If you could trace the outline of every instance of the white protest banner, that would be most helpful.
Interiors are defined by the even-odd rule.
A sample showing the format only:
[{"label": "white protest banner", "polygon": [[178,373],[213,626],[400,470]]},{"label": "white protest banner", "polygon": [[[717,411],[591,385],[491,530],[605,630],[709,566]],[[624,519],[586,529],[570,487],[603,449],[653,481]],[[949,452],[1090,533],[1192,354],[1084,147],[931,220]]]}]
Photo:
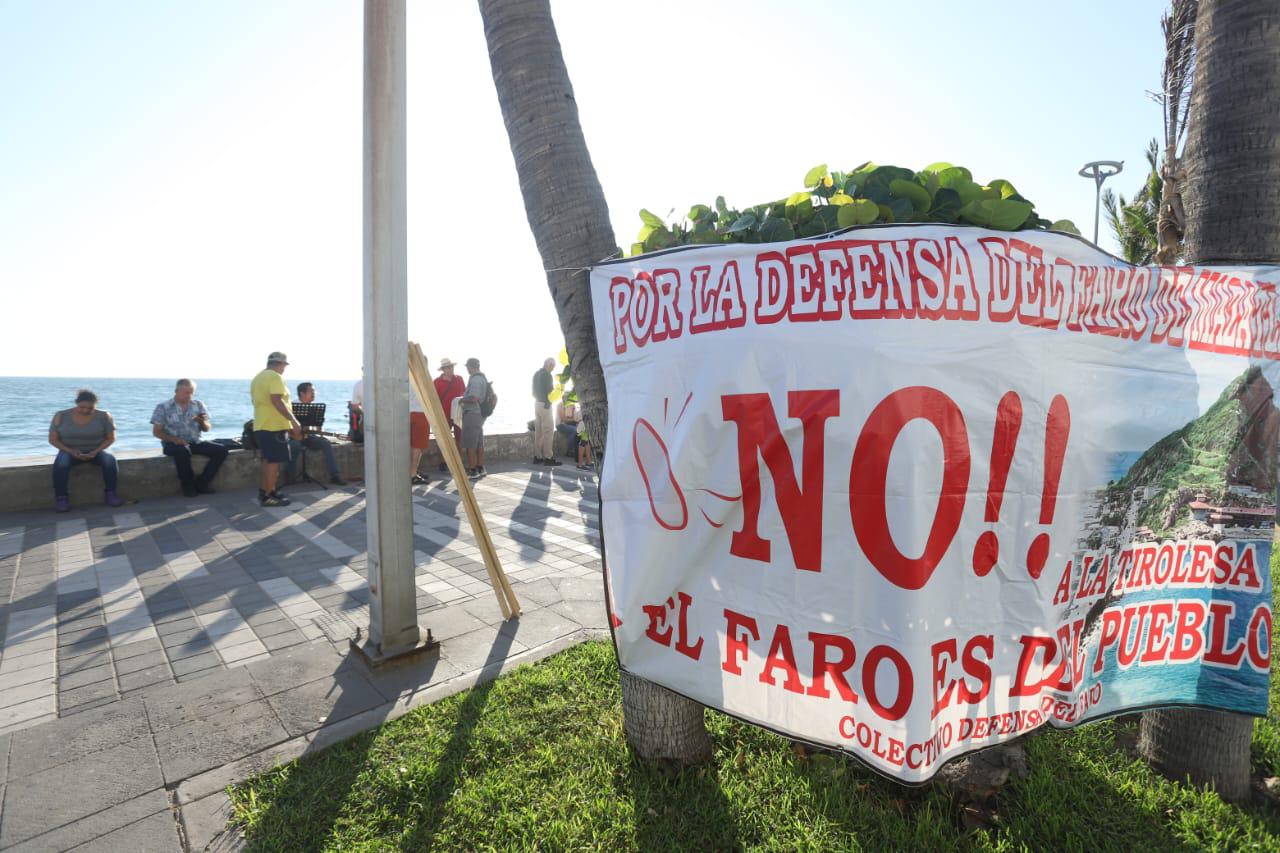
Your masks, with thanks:
[{"label": "white protest banner", "polygon": [[1133,268],[1068,235],[930,225],[870,228],[779,244],[693,246],[599,265],[591,271],[593,311],[609,397],[609,446],[600,481],[607,584],[620,663],[625,669],[708,705],[791,736],[848,751],[883,773],[911,783],[928,779],[950,758],[1018,736],[1046,722],[1059,727],[1148,706],[1191,705],[1265,714],[1271,650],[1270,575],[1278,421],[1271,397],[1280,366],[1279,268]]}]

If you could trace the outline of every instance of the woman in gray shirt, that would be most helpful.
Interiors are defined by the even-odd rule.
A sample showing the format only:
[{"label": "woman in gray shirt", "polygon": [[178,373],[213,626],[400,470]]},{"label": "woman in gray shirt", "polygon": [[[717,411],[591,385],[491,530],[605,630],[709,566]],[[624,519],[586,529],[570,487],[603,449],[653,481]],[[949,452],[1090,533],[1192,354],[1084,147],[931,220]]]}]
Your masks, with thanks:
[{"label": "woman in gray shirt", "polygon": [[75,407],[55,413],[50,426],[49,441],[58,451],[53,467],[56,512],[67,512],[70,508],[68,486],[71,466],[81,463],[91,463],[99,466],[103,475],[105,503],[116,508],[124,503],[117,494],[118,465],[115,457],[105,450],[115,441],[115,427],[110,413],[96,408],[97,395],[84,388],[77,393]]}]

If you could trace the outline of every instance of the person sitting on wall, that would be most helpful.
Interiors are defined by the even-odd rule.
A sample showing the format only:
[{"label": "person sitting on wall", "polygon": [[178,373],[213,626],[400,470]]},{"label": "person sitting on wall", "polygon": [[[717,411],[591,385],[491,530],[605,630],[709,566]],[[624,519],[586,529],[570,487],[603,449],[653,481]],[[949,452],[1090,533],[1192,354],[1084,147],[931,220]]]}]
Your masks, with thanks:
[{"label": "person sitting on wall", "polygon": [[75,407],[57,412],[50,423],[49,441],[58,451],[53,466],[53,478],[56,512],[70,511],[69,490],[70,469],[73,465],[81,463],[95,464],[101,469],[104,483],[104,501],[111,507],[121,506],[123,502],[117,493],[118,466],[115,457],[105,450],[115,442],[115,425],[110,413],[96,408],[97,396],[91,390],[83,389],[76,394]]},{"label": "person sitting on wall", "polygon": [[570,451],[578,446],[578,427],[581,420],[576,400],[562,397],[556,408],[556,430],[567,438]]},{"label": "person sitting on wall", "polygon": [[[187,497],[214,493],[211,483],[228,455],[228,449],[222,445],[202,440],[202,434],[211,430],[210,414],[202,401],[195,399],[196,384],[189,379],[183,378],[176,382],[174,396],[156,406],[151,419],[153,435],[161,441],[163,453],[173,459],[183,495]],[[208,460],[199,476],[195,476],[192,464],[192,456],[205,456]]]},{"label": "person sitting on wall", "polygon": [[[332,443],[321,432],[321,427],[304,424],[301,438],[290,438],[290,459],[287,466],[289,477],[295,478],[298,460],[306,450],[318,450],[323,454],[330,481],[333,485],[346,485],[346,481],[342,478]],[[314,403],[316,394],[313,383],[303,382],[297,385],[298,403],[307,404]]]}]

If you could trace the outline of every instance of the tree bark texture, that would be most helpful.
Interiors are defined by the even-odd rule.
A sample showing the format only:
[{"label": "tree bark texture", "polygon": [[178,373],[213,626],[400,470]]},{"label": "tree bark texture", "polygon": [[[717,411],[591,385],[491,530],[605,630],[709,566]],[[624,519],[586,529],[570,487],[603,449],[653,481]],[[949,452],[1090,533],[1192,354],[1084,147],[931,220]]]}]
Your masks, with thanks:
[{"label": "tree bark texture", "polygon": [[[1186,218],[1184,253],[1189,263],[1280,263],[1280,3],[1275,0],[1201,0],[1196,27],[1197,65],[1192,89],[1187,147],[1183,159],[1187,177],[1184,199]],[[1170,778],[1213,787],[1225,801],[1239,801],[1249,796],[1252,716],[1198,709],[1166,709],[1146,712],[1142,719],[1138,749],[1155,770]]]},{"label": "tree bark texture", "polygon": [[667,760],[683,764],[694,764],[708,761],[711,757],[711,741],[705,727],[704,710],[701,706],[658,685],[623,671],[621,678],[624,730],[628,741],[637,754],[648,760]]},{"label": "tree bark texture", "polygon": [[[527,216],[544,268],[571,362],[572,373],[588,435],[598,455],[605,450],[607,438],[607,399],[594,330],[587,267],[615,254],[617,246],[603,192],[592,163],[579,120],[578,109],[547,0],[480,0],[479,4],[496,91],[511,146]],[[658,686],[624,673],[622,679],[624,726],[633,749],[644,759],[671,759],[690,764],[710,757],[702,706]]]},{"label": "tree bark texture", "polygon": [[1180,781],[1187,780],[1198,787],[1211,786],[1225,801],[1238,802],[1250,797],[1250,774],[1251,736],[1254,722],[1251,716],[1201,709],[1178,708],[1149,711],[1142,715],[1138,750],[1152,767],[1166,777]]},{"label": "tree bark texture", "polygon": [[1192,89],[1186,150],[1183,157],[1186,175],[1184,255],[1193,263],[1275,263],[1280,255],[1280,6],[1276,0],[1203,0],[1199,9],[1196,31],[1197,64]]}]

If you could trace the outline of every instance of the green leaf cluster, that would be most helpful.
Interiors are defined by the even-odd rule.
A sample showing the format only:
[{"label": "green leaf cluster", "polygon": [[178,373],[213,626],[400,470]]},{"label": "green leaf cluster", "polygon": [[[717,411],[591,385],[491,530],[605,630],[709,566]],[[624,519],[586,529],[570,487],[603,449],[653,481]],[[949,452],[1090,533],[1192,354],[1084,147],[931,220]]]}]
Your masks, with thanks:
[{"label": "green leaf cluster", "polygon": [[1051,221],[1037,215],[1033,203],[1020,195],[1010,182],[1001,178],[980,185],[966,168],[942,162],[932,164],[919,171],[867,162],[849,171],[829,170],[825,163],[814,167],[803,176],[804,188],[778,200],[741,209],[730,208],[722,195],[712,205],[694,204],[683,219],[669,222],[645,209],[640,211],[642,227],[630,252],[632,256],[680,245],[736,242],[767,243],[816,236],[854,226],[878,223],[965,223],[998,230],[1046,229],[1080,234],[1070,220]]}]

